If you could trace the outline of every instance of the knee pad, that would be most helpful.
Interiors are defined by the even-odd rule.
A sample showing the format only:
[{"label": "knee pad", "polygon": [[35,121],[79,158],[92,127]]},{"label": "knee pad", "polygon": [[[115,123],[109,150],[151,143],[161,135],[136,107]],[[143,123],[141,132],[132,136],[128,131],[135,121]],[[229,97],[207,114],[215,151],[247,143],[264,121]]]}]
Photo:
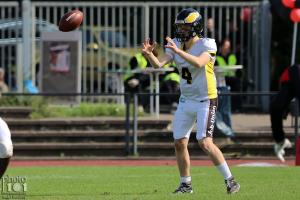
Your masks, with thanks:
[{"label": "knee pad", "polygon": [[12,157],[13,153],[13,147],[12,143],[8,142],[0,141],[0,158],[5,158]]}]

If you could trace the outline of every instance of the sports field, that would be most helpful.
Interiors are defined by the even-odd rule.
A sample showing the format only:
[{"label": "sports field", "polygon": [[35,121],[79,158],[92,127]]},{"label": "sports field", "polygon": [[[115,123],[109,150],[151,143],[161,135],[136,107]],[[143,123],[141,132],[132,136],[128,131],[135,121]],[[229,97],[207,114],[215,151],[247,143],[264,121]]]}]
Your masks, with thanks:
[{"label": "sports field", "polygon": [[192,167],[192,179],[194,190],[194,194],[181,195],[177,196],[170,193],[178,186],[178,174],[176,166],[51,166],[40,166],[38,167],[11,167],[6,174],[12,177],[19,176],[26,177],[27,189],[25,196],[26,199],[60,199],[64,200],[71,199],[112,199],[117,200],[121,199],[136,200],[144,199],[148,200],[184,199],[215,200],[235,199],[244,200],[293,200],[300,199],[300,167],[232,167],[232,171],[241,185],[241,191],[237,194],[231,195],[227,195],[222,177],[214,167],[210,167],[196,166]]}]

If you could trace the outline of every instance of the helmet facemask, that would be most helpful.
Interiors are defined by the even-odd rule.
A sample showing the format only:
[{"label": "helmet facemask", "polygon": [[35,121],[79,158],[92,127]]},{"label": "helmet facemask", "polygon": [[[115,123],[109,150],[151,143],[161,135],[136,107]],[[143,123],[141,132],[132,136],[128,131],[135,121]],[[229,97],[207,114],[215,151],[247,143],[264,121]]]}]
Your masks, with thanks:
[{"label": "helmet facemask", "polygon": [[196,36],[202,37],[201,34],[202,30],[199,29],[199,27],[192,26],[191,24],[175,24],[175,35],[176,39],[180,42],[185,42]]}]

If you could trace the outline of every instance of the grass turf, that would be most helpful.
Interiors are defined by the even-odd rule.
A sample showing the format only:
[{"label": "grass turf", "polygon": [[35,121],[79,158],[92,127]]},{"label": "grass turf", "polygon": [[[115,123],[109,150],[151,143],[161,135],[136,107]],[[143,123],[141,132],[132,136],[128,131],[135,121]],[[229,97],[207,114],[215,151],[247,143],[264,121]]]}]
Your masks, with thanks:
[{"label": "grass turf", "polygon": [[134,200],[151,199],[156,200],[179,199],[224,200],[228,199],[233,200],[274,200],[279,199],[290,200],[300,199],[300,187],[299,183],[300,177],[300,167],[232,167],[232,171],[235,176],[241,185],[241,191],[233,195],[227,195],[223,179],[217,170],[213,167],[192,167],[192,180],[194,193],[185,195],[174,195],[170,193],[178,186],[178,172],[176,166],[144,167],[90,167],[23,167],[10,168],[6,174],[12,177],[19,176],[26,176],[28,190],[25,195],[26,199],[60,199],[64,200],[73,199],[102,199],[107,200],[111,199],[116,200],[123,199]]}]

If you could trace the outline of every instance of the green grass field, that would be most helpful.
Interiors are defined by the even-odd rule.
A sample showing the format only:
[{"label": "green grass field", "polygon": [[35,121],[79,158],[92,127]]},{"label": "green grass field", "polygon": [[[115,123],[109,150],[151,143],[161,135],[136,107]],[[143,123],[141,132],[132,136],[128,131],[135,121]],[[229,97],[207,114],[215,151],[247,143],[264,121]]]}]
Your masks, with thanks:
[{"label": "green grass field", "polygon": [[192,179],[194,190],[194,194],[180,195],[174,195],[170,193],[178,186],[178,174],[176,166],[144,167],[98,167],[92,166],[90,167],[22,167],[10,168],[6,174],[12,177],[19,176],[26,176],[28,190],[25,194],[26,199],[59,199],[63,200],[72,199],[108,199],[120,200],[118,199],[138,200],[143,199],[150,200],[183,199],[187,200],[191,199],[208,200],[224,200],[228,199],[233,200],[268,200],[295,200],[300,199],[300,167],[233,167],[232,171],[241,185],[241,191],[237,194],[231,195],[227,195],[222,177],[214,167],[192,167]]}]

